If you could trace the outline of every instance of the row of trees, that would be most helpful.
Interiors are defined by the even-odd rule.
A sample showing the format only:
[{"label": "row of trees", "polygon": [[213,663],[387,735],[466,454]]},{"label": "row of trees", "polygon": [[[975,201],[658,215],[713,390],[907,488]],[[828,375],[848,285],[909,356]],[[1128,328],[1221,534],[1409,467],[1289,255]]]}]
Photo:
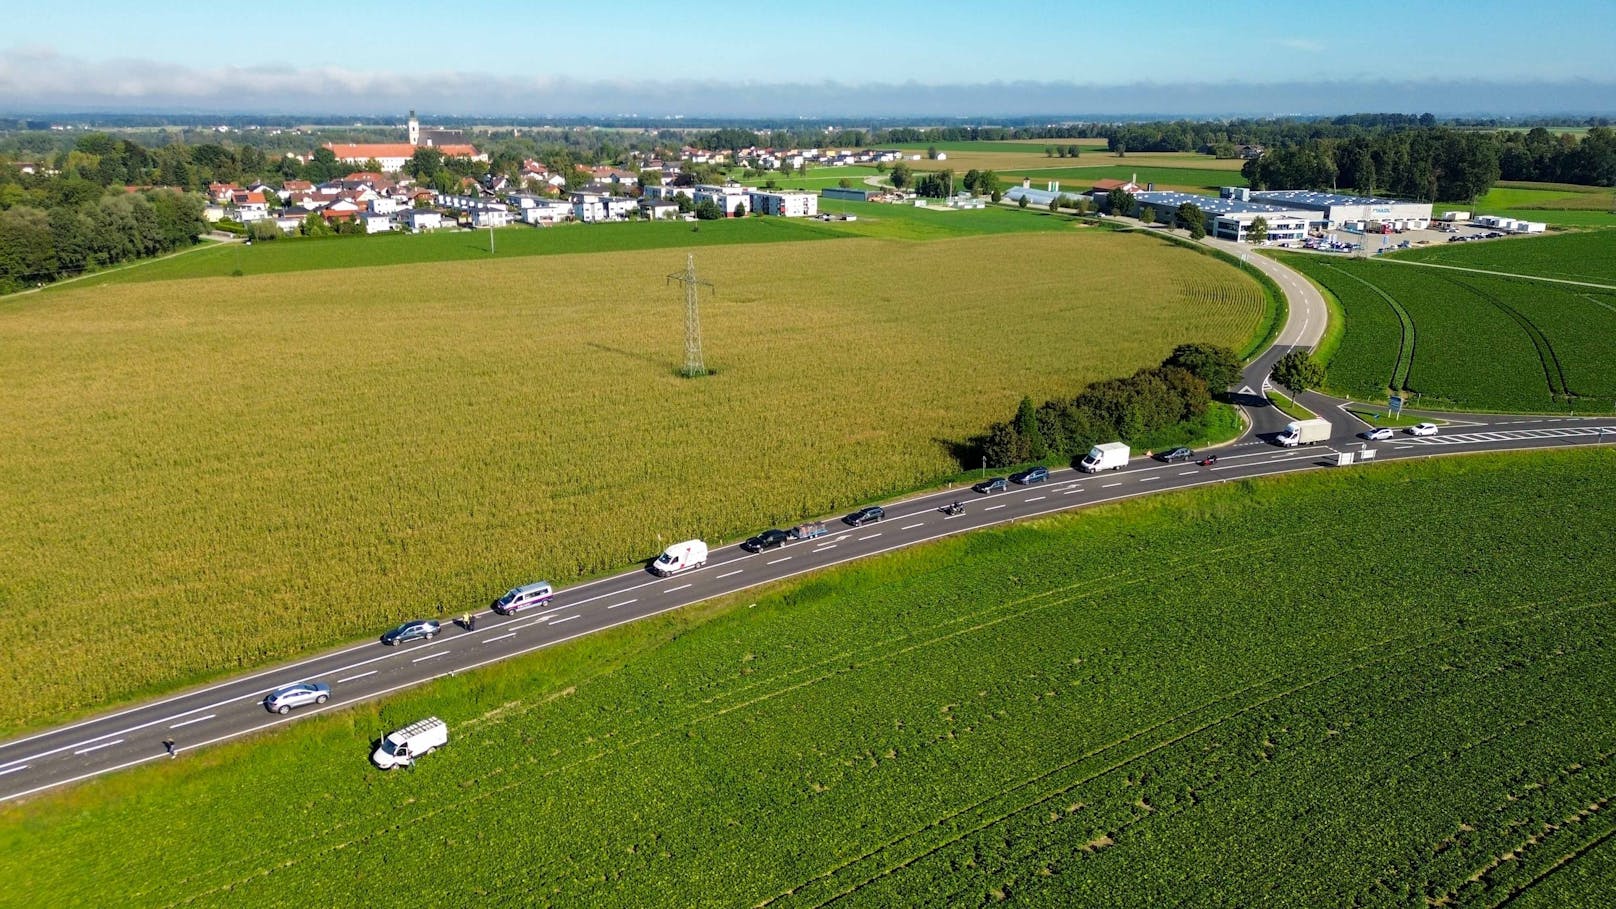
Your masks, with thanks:
[{"label": "row of trees", "polygon": [[1501,145],[1495,134],[1438,129],[1412,130],[1344,140],[1320,139],[1274,149],[1242,166],[1242,174],[1254,189],[1287,188],[1330,190],[1351,190],[1366,195],[1387,194],[1429,201],[1473,199],[1487,191],[1499,178]]},{"label": "row of trees", "polygon": [[45,208],[24,204],[13,205],[0,212],[0,294],[56,280],[64,275],[162,253],[193,244],[206,228],[202,215],[205,203],[199,195],[165,189],[139,193],[114,192],[91,200]]},{"label": "row of trees", "polygon": [[1094,382],[1074,398],[1050,400],[1036,407],[1030,398],[1023,398],[1012,420],[994,424],[980,441],[981,452],[989,466],[998,467],[1053,459],[1070,460],[1087,452],[1094,444],[1121,439],[1135,441],[1206,413],[1214,390],[1221,391],[1239,379],[1241,364],[1237,353],[1226,347],[1204,344],[1179,345],[1158,367],[1142,369],[1130,377]]}]

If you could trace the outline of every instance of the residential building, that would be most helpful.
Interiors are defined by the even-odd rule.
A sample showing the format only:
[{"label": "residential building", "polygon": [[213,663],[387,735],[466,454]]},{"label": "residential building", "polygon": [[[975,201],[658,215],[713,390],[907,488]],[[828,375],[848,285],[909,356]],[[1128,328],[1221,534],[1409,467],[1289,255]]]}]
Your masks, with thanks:
[{"label": "residential building", "polygon": [[442,214],[436,211],[427,209],[409,209],[403,213],[401,221],[409,231],[418,233],[425,231],[436,230],[443,227]]},{"label": "residential building", "polygon": [[734,217],[742,205],[748,204],[751,191],[748,187],[732,182],[721,185],[699,184],[693,187],[694,191],[693,201],[698,204],[708,200],[718,205],[725,217]]},{"label": "residential building", "polygon": [[818,214],[818,195],[812,192],[793,190],[764,190],[754,189],[749,192],[749,210],[753,213],[785,217],[812,217]]}]

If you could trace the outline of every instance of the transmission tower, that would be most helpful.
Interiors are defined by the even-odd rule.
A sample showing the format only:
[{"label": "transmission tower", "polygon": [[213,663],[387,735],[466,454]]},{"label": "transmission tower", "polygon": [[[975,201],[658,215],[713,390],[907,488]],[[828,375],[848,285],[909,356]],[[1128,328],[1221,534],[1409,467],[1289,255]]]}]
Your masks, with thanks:
[{"label": "transmission tower", "polygon": [[688,378],[706,375],[701,348],[701,338],[699,318],[699,289],[704,286],[715,295],[716,291],[711,282],[701,281],[696,277],[693,253],[688,255],[686,269],[681,273],[674,273],[666,276],[666,281],[680,283],[684,286],[686,302],[685,337],[685,364],[681,374]]}]

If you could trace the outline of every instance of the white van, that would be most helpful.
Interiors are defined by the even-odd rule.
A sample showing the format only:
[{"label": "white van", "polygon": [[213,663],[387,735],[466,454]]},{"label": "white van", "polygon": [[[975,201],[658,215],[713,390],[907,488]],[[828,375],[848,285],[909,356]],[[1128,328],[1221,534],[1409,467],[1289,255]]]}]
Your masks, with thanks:
[{"label": "white van", "polygon": [[513,588],[496,601],[492,607],[495,612],[502,615],[510,615],[527,608],[544,606],[548,603],[553,593],[551,584],[545,580]]},{"label": "white van", "polygon": [[1078,465],[1078,469],[1085,472],[1096,473],[1102,470],[1116,470],[1129,465],[1130,449],[1126,443],[1113,442],[1094,445]]},{"label": "white van", "polygon": [[386,770],[399,766],[409,766],[417,758],[447,744],[448,738],[447,725],[439,718],[431,717],[407,726],[386,736],[371,758],[379,768]]},{"label": "white van", "polygon": [[651,564],[650,570],[662,578],[690,568],[698,568],[704,566],[708,555],[708,548],[704,541],[697,539],[674,544],[670,546]]}]

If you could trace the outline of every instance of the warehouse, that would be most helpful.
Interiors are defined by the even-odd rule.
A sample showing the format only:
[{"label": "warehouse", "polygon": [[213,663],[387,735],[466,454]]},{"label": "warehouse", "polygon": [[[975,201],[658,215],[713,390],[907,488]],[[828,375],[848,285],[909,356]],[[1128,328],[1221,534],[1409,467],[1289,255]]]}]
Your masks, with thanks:
[{"label": "warehouse", "polygon": [[1267,203],[1311,212],[1310,227],[1323,230],[1342,229],[1362,231],[1366,221],[1390,226],[1395,229],[1427,229],[1432,217],[1432,205],[1428,203],[1304,190],[1281,190],[1257,191],[1226,186],[1221,192],[1233,199],[1248,197],[1250,201]]},{"label": "warehouse", "polygon": [[1172,191],[1146,191],[1134,194],[1136,216],[1146,207],[1152,208],[1158,220],[1170,223],[1179,206],[1188,203],[1198,205],[1205,215],[1205,229],[1210,236],[1240,242],[1245,241],[1253,223],[1260,218],[1267,224],[1267,241],[1282,243],[1305,239],[1311,212],[1296,208],[1230,198],[1217,198]]}]

